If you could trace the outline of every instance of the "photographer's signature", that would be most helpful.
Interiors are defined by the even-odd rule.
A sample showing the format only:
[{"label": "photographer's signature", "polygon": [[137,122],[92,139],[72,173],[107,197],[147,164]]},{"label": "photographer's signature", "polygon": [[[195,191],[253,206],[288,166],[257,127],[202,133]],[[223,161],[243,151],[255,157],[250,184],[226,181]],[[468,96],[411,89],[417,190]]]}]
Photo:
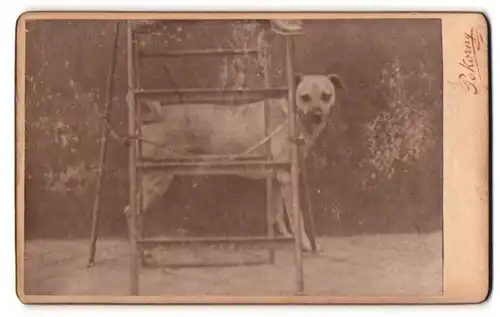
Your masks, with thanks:
[{"label": "photographer's signature", "polygon": [[477,58],[477,52],[482,49],[482,45],[484,41],[482,34],[478,31],[473,28],[471,28],[469,32],[464,33],[464,55],[462,59],[459,64],[462,70],[458,77],[465,90],[475,95],[478,93],[478,86],[482,80],[481,74],[479,68]]}]

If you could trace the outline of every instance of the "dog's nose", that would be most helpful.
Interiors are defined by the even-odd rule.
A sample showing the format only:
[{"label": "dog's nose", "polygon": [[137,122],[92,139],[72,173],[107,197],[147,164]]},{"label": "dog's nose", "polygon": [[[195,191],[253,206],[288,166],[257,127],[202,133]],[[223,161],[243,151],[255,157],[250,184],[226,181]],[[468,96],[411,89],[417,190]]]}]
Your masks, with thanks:
[{"label": "dog's nose", "polygon": [[319,108],[314,108],[312,111],[313,114],[318,115],[319,115],[319,116],[323,114],[323,111]]}]

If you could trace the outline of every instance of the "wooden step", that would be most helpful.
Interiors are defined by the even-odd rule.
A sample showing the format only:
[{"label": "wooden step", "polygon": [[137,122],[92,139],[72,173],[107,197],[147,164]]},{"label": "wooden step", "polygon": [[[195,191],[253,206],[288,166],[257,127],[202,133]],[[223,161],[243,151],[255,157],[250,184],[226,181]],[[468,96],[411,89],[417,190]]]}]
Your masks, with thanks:
[{"label": "wooden step", "polygon": [[265,245],[267,247],[277,247],[286,244],[292,244],[294,241],[293,237],[279,237],[258,236],[254,237],[192,237],[170,238],[158,238],[154,237],[150,238],[144,238],[137,240],[137,243],[144,247],[159,246],[170,246],[191,245],[195,244],[200,245],[228,245],[232,244],[242,246],[257,246],[261,247]]}]

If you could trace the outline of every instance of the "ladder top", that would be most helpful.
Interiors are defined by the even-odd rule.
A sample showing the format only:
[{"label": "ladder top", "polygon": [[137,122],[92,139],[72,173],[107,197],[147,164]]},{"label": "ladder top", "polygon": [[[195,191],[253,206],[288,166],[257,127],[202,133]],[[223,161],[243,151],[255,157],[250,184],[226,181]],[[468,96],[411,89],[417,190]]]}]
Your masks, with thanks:
[{"label": "ladder top", "polygon": [[[291,35],[298,35],[302,34],[303,26],[302,20],[296,19],[277,19],[267,20],[263,19],[261,20],[254,20],[263,24],[263,26],[268,28],[275,33],[286,36]],[[164,22],[169,21],[177,21],[175,20],[130,20],[134,33],[139,34],[143,34],[150,33],[155,31],[162,30],[164,26]],[[204,22],[211,21],[213,20],[190,20],[190,22]],[[228,22],[233,20],[227,20]],[[185,20],[181,22],[186,22]]]}]

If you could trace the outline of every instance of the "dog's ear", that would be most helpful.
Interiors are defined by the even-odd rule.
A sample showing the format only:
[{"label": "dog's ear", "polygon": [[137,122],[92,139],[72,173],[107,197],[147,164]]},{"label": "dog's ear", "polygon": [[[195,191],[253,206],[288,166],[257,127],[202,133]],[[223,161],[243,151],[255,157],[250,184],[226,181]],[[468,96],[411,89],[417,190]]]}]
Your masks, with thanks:
[{"label": "dog's ear", "polygon": [[294,78],[295,82],[295,86],[297,87],[302,80],[303,78],[303,74],[299,73],[296,73]]},{"label": "dog's ear", "polygon": [[339,88],[344,90],[347,91],[347,89],[346,85],[345,85],[337,74],[329,74],[328,76],[329,80],[333,83],[336,88]]}]

